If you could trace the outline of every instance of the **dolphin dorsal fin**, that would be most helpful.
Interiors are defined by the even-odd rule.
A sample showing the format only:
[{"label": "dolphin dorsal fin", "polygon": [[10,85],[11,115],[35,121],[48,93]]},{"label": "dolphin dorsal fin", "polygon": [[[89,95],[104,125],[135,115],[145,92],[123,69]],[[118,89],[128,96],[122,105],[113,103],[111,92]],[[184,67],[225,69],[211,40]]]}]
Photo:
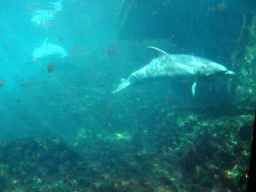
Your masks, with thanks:
[{"label": "dolphin dorsal fin", "polygon": [[165,55],[169,56],[169,54],[162,50],[158,48],[151,46],[147,46],[147,48],[155,49],[156,50],[160,52]]},{"label": "dolphin dorsal fin", "polygon": [[45,45],[46,44],[48,40],[48,35],[45,39],[43,44]]}]

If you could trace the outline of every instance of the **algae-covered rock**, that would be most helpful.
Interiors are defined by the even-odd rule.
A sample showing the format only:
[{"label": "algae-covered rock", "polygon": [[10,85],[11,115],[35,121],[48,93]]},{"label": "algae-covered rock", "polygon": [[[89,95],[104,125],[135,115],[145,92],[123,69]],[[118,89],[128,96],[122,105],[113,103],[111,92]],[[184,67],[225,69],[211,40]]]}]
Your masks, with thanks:
[{"label": "algae-covered rock", "polygon": [[252,17],[244,15],[243,19],[244,21],[241,30],[240,36],[238,40],[238,46],[234,54],[233,69],[236,73],[235,81],[233,82],[235,95],[235,104],[240,108],[244,108],[254,110],[256,105],[256,61],[256,14]]}]

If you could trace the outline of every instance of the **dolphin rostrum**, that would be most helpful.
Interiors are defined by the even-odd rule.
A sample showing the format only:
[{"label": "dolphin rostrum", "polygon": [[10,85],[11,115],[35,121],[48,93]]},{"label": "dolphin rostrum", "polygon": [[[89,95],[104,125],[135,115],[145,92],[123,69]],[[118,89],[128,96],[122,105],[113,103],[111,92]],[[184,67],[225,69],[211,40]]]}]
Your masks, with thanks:
[{"label": "dolphin rostrum", "polygon": [[165,76],[167,76],[171,78],[175,78],[194,77],[195,81],[192,86],[192,94],[194,98],[196,87],[197,77],[201,77],[208,76],[216,74],[223,74],[234,75],[235,73],[229,70],[224,66],[204,58],[199,57],[191,55],[181,54],[175,54],[171,55],[162,50],[151,46],[147,47],[159,51],[162,55],[157,58],[153,59],[150,63],[137,71],[133,72],[127,79],[121,79],[121,82],[116,90],[111,93],[115,93],[125,88],[131,84],[138,82],[144,79]]}]

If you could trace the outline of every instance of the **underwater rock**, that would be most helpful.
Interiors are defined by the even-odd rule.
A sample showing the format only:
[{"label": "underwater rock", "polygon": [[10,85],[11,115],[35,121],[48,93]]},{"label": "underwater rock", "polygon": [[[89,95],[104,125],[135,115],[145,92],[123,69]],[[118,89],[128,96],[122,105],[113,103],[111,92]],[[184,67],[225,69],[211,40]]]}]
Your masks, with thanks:
[{"label": "underwater rock", "polygon": [[0,175],[0,191],[6,188],[7,188],[8,184],[8,180],[4,175]]},{"label": "underwater rock", "polygon": [[121,180],[115,180],[113,181],[109,184],[104,186],[100,186],[99,188],[92,190],[95,191],[100,192],[110,191],[117,192],[121,191],[128,192],[153,192],[156,186],[155,182],[152,180],[151,179],[142,177],[142,178],[136,180],[136,179],[129,181],[130,182],[126,184],[122,184]]},{"label": "underwater rock", "polygon": [[244,141],[250,141],[253,136],[253,127],[248,125],[243,125],[245,126],[240,127],[238,135],[241,140]]},{"label": "underwater rock", "polygon": [[[33,190],[35,186],[44,188],[58,185],[56,188],[57,191],[66,191],[63,189],[71,187],[75,190],[81,190],[81,188],[90,188],[93,184],[91,180],[93,172],[93,168],[87,164],[87,162],[76,152],[69,148],[69,147],[63,140],[49,136],[51,137],[37,138],[28,138],[24,140],[18,140],[11,142],[0,142],[0,165],[2,170],[0,172],[0,192],[4,189],[7,191],[11,191],[16,186],[10,181],[16,181],[17,183],[21,183],[21,187],[26,188],[28,192]],[[93,177],[94,178],[100,178],[98,171]],[[74,184],[72,181],[78,181]],[[46,182],[47,186],[43,186]],[[5,173],[2,176],[1,173]]]}]

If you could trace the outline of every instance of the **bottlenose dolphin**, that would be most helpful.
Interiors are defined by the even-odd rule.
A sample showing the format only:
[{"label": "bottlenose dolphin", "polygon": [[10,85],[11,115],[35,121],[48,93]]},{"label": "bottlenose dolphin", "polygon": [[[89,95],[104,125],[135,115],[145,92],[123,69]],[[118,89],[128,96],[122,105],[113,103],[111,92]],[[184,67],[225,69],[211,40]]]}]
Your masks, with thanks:
[{"label": "bottlenose dolphin", "polygon": [[202,77],[217,74],[223,74],[234,75],[235,73],[229,70],[225,67],[219,64],[204,58],[199,57],[191,55],[181,54],[175,54],[171,55],[162,50],[152,46],[148,46],[148,48],[152,48],[160,52],[162,55],[157,58],[153,59],[150,63],[137,71],[133,72],[127,79],[121,79],[121,82],[116,90],[111,93],[116,93],[130,85],[140,81],[144,79],[165,76],[172,78],[179,78],[181,79],[185,77],[194,77],[195,80],[192,86],[192,92],[193,98],[195,94],[197,81],[198,77]]},{"label": "bottlenose dolphin", "polygon": [[48,37],[46,37],[42,46],[34,50],[34,51],[32,55],[34,59],[35,57],[37,59],[51,55],[59,55],[60,57],[64,57],[68,56],[68,53],[61,47],[57,45],[46,42],[48,41]]}]

